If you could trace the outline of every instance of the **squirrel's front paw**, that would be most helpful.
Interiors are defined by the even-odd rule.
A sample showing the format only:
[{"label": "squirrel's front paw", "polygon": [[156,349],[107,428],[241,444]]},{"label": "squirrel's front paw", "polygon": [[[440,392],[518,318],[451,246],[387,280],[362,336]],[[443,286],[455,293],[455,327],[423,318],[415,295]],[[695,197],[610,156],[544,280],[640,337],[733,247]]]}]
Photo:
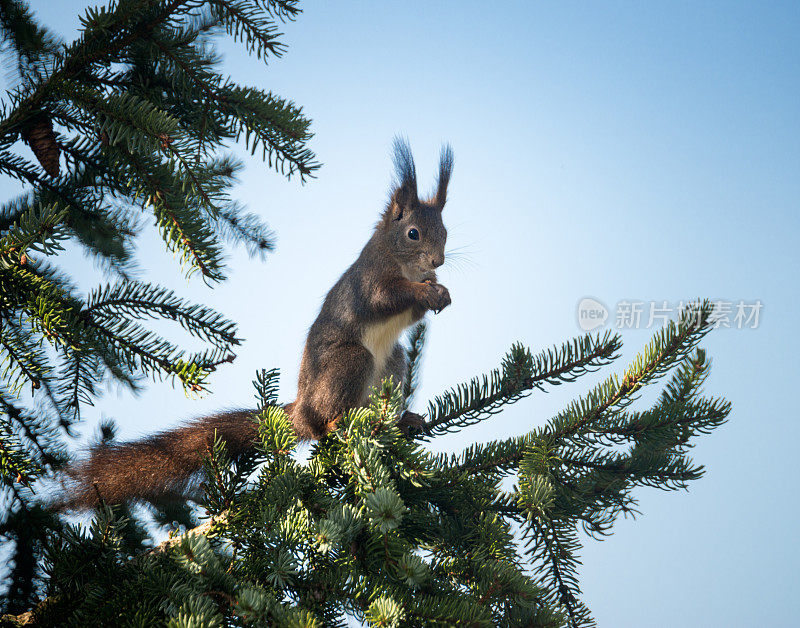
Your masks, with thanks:
[{"label": "squirrel's front paw", "polygon": [[444,286],[437,283],[430,282],[426,284],[428,288],[426,291],[424,302],[427,309],[431,310],[438,314],[441,311],[446,307],[451,304],[451,298],[448,289]]}]

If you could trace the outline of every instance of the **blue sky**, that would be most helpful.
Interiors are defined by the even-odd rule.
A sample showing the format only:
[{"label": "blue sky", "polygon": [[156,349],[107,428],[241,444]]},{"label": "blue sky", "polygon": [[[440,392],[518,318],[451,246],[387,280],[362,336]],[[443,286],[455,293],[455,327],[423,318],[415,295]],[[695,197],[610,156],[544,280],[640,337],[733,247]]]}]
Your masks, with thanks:
[{"label": "blue sky", "polygon": [[[214,375],[212,395],[193,401],[167,384],[155,384],[137,399],[114,391],[88,413],[83,434],[91,434],[101,416],[115,417],[127,439],[212,410],[250,404],[255,369],[281,367],[283,400],[292,400],[304,335],[329,287],[356,256],[384,203],[391,176],[390,143],[397,132],[410,138],[422,184],[432,185],[440,143],[451,141],[457,159],[445,214],[451,248],[461,248],[463,257],[440,272],[454,304],[432,320],[419,401],[497,365],[514,340],[540,350],[579,334],[575,309],[580,298],[593,296],[612,308],[621,300],[677,302],[698,297],[764,303],[758,329],[720,329],[704,343],[715,363],[706,391],[729,398],[734,408],[728,424],[698,444],[693,456],[709,470],[686,494],[639,490],[641,518],[618,523],[615,535],[602,543],[588,540],[583,551],[582,588],[600,626],[725,626],[790,625],[795,619],[798,495],[796,383],[800,204],[800,3],[632,3],[308,2],[297,22],[286,26],[287,55],[265,66],[227,43],[221,48],[233,78],[295,100],[313,120],[313,147],[324,167],[306,186],[284,180],[251,159],[235,194],[278,232],[278,250],[263,263],[232,253],[230,281],[210,292],[198,280],[186,282],[152,234],[142,241],[143,277],[154,279],[239,321],[244,344],[235,363]],[[542,423],[597,380],[587,378],[549,394],[530,397],[499,417],[432,444],[438,450],[456,451],[473,442],[518,434]],[[34,2],[32,6],[51,27],[71,39],[83,2]],[[624,330],[625,347],[617,371],[643,347],[651,330]],[[89,285],[96,277],[87,271],[81,277]]]}]

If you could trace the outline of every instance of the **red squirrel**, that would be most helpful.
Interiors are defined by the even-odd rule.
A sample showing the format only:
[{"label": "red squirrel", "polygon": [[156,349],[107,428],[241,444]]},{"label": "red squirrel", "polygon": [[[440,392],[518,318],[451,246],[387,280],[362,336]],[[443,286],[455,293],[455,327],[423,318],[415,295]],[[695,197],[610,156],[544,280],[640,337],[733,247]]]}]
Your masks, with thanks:
[{"label": "red squirrel", "polygon": [[[405,329],[421,319],[428,310],[438,313],[452,302],[448,290],[437,282],[436,269],[444,263],[447,232],[441,219],[453,166],[453,152],[448,144],[441,151],[436,193],[427,200],[419,200],[415,165],[407,142],[396,139],[394,145],[395,182],[388,202],[370,238],[355,261],[329,291],[317,317],[308,332],[299,373],[297,399],[284,407],[300,440],[317,440],[335,428],[337,420],[348,410],[366,405],[370,389],[391,375],[394,382],[402,384],[406,374],[406,353],[398,339]],[[102,500],[110,504],[133,500],[157,501],[183,496],[192,479],[196,477],[214,433],[226,442],[227,451],[233,458],[253,450],[256,433],[255,410],[235,410],[200,418],[182,426],[132,442],[94,447],[89,458],[66,470],[68,494],[59,505],[60,509],[90,508]],[[397,423],[404,431],[422,424],[421,416],[406,411]]]}]

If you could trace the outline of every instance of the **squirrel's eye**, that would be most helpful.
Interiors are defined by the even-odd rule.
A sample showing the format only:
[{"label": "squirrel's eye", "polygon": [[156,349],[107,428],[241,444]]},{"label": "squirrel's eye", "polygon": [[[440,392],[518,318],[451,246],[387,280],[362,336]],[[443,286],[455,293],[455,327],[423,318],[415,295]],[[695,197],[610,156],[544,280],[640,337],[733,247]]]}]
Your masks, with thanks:
[{"label": "squirrel's eye", "polygon": [[410,228],[407,234],[409,238],[410,239],[415,241],[419,240],[420,236],[419,231],[415,228]]}]

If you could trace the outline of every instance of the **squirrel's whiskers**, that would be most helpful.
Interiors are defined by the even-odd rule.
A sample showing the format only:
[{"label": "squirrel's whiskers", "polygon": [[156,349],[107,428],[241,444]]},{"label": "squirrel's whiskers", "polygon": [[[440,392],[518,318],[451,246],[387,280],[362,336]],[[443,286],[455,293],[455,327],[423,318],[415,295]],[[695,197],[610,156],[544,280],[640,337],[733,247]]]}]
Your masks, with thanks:
[{"label": "squirrel's whiskers", "polygon": [[444,267],[449,270],[453,270],[461,274],[478,268],[478,264],[474,259],[475,250],[468,245],[465,245],[445,250],[445,262]]}]

